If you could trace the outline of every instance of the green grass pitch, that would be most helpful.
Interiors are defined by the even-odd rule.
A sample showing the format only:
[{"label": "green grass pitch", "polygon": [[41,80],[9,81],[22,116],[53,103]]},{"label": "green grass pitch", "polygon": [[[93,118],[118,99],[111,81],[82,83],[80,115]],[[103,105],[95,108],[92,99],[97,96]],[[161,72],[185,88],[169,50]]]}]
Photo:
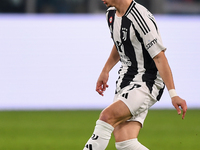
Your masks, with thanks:
[{"label": "green grass pitch", "polygon": [[[82,150],[86,142],[92,134],[95,124],[95,123],[98,118],[100,111],[95,111],[90,110],[86,111],[0,111],[0,150]],[[138,138],[140,142],[146,146],[151,150],[200,150],[200,110],[188,110],[185,120],[182,120],[175,110],[150,110],[144,125],[142,129]],[[113,136],[106,150],[115,150],[115,144]]]}]

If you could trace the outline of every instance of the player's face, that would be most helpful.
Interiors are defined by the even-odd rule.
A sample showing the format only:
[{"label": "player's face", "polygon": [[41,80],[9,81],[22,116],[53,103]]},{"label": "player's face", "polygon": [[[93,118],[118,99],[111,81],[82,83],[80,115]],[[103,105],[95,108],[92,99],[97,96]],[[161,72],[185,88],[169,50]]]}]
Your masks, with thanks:
[{"label": "player's face", "polygon": [[112,7],[115,0],[102,0],[103,3],[108,7]]}]

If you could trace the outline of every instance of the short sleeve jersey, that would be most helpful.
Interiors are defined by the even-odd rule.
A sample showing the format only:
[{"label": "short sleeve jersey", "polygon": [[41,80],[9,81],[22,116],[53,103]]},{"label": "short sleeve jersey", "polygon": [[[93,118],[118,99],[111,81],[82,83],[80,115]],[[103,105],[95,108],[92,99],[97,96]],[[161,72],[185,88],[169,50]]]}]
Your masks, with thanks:
[{"label": "short sleeve jersey", "polygon": [[117,93],[123,88],[128,85],[135,82],[145,82],[151,93],[155,89],[160,90],[164,90],[164,84],[159,74],[153,59],[155,56],[166,49],[163,45],[157,25],[154,16],[144,7],[133,0],[126,12],[121,18],[116,15],[116,8],[112,7],[108,9],[106,15],[111,36],[118,51],[120,56],[121,66],[119,72],[119,77],[117,81],[117,85],[116,92]]}]

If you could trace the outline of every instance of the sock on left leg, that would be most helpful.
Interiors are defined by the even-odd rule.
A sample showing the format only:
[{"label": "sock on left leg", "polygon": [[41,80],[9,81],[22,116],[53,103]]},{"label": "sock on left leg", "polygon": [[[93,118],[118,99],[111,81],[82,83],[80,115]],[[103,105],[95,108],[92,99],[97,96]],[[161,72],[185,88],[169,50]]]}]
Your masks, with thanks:
[{"label": "sock on left leg", "polygon": [[105,150],[105,149],[107,146],[111,137],[111,133],[113,132],[114,128],[109,124],[103,121],[99,120],[97,120],[95,128],[92,136],[88,141],[85,146],[83,150]]},{"label": "sock on left leg", "polygon": [[133,139],[132,139],[120,142],[116,142],[116,145],[115,143],[117,150],[149,150],[149,149],[142,145],[137,139],[137,138]]}]

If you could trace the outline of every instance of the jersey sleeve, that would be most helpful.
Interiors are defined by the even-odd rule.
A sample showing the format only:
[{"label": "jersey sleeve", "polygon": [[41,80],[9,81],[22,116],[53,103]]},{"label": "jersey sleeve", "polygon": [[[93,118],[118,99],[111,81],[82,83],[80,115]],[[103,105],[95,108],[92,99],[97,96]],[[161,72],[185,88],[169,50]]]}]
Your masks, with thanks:
[{"label": "jersey sleeve", "polygon": [[138,32],[139,32],[141,39],[142,37],[143,43],[146,49],[152,58],[153,58],[162,51],[165,51],[166,49],[167,48],[163,46],[162,40],[158,29],[157,26],[154,16],[147,10],[141,13],[139,11],[136,16],[134,22],[135,20],[135,27]]}]

